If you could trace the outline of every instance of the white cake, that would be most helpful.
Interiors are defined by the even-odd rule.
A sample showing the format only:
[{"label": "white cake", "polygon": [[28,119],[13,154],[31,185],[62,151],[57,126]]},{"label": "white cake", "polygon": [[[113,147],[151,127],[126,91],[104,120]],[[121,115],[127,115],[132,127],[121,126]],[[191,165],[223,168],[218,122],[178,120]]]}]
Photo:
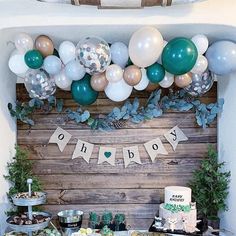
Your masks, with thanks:
[{"label": "white cake", "polygon": [[191,233],[195,231],[196,230],[197,218],[197,214],[196,205],[192,203],[191,202],[191,189],[186,187],[174,186],[169,186],[165,188],[165,201],[164,203],[160,205],[159,212],[159,217],[163,218],[165,221],[165,228],[166,228],[173,231],[174,230],[182,230],[186,232]]}]

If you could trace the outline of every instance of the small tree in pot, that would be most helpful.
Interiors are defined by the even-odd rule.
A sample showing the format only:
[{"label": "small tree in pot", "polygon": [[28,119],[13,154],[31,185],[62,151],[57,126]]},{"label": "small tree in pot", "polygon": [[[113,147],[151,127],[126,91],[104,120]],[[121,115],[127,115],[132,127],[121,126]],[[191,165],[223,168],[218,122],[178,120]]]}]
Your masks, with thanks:
[{"label": "small tree in pot", "polygon": [[193,173],[193,179],[190,181],[189,186],[192,190],[193,198],[196,202],[199,215],[201,216],[206,227],[209,226],[213,227],[215,229],[219,229],[219,223],[218,212],[227,210],[226,199],[227,198],[230,179],[230,171],[228,172],[221,171],[225,164],[224,162],[218,163],[218,159],[216,150],[211,146],[209,146],[207,156],[201,163],[200,168]]}]

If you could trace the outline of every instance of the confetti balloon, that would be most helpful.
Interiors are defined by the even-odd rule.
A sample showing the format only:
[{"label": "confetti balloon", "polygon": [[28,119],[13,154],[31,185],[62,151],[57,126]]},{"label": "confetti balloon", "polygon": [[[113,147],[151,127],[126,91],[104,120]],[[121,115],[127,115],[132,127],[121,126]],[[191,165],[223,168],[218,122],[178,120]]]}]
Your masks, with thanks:
[{"label": "confetti balloon", "polygon": [[101,38],[95,37],[86,37],[79,42],[76,48],[76,53],[78,58],[80,62],[85,68],[87,73],[91,74],[92,75],[98,73],[104,72],[111,62],[111,54],[109,46],[106,42],[106,41]]},{"label": "confetti balloon", "polygon": [[26,75],[25,80],[25,85],[26,89],[28,92],[30,97],[33,98],[46,99],[48,98],[55,93],[56,89],[56,87],[55,80],[51,77],[49,75],[44,69],[39,69],[35,70],[29,70]]},{"label": "confetti balloon", "polygon": [[208,71],[205,72],[200,75],[198,74],[192,74],[191,79],[192,77],[192,83],[188,86],[184,88],[185,91],[192,96],[196,97],[204,94],[209,91],[212,87],[214,82],[214,74]]}]

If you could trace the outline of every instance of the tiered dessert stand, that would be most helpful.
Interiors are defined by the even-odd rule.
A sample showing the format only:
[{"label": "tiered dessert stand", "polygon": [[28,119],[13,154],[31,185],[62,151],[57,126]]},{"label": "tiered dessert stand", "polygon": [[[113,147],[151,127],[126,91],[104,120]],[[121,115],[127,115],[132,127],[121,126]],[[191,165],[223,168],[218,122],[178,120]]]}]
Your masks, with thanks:
[{"label": "tiered dessert stand", "polygon": [[16,220],[22,220],[17,216],[12,216],[7,219],[7,222],[10,228],[17,232],[21,232],[28,233],[29,236],[32,236],[33,232],[37,231],[42,230],[48,226],[52,216],[50,213],[44,212],[34,212],[32,211],[32,207],[44,204],[46,201],[46,193],[42,192],[39,192],[33,193],[37,196],[33,196],[31,190],[32,179],[28,179],[27,181],[28,187],[28,193],[17,194],[12,197],[12,200],[15,206],[23,206],[28,207],[28,211],[25,215],[27,216],[28,223],[16,223]]}]

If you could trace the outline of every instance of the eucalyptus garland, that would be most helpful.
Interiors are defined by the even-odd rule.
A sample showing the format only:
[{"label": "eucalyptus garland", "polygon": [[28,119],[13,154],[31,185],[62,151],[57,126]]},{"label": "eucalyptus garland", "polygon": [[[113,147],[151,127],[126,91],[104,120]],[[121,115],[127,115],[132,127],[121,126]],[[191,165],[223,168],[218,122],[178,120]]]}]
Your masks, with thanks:
[{"label": "eucalyptus garland", "polygon": [[133,123],[138,124],[145,121],[160,117],[167,111],[177,111],[182,112],[187,111],[191,111],[195,112],[196,121],[199,126],[205,128],[211,124],[215,120],[217,116],[223,110],[224,99],[220,99],[215,103],[204,104],[197,98],[191,97],[183,90],[174,91],[169,89],[169,95],[161,96],[162,90],[159,89],[151,93],[150,97],[148,98],[145,106],[140,106],[139,98],[135,98],[132,102],[128,100],[120,107],[114,107],[112,111],[108,114],[103,116],[99,115],[97,117],[93,117],[88,110],[83,110],[80,105],[77,110],[65,109],[63,107],[63,100],[52,96],[45,100],[34,98],[27,102],[21,102],[17,101],[15,105],[9,103],[8,108],[11,115],[22,122],[33,126],[34,122],[31,117],[36,110],[42,110],[46,113],[49,113],[52,109],[56,109],[60,113],[64,111],[66,115],[65,119],[74,121],[78,124],[87,124],[92,130],[111,130],[119,128],[127,121],[131,121]]}]

